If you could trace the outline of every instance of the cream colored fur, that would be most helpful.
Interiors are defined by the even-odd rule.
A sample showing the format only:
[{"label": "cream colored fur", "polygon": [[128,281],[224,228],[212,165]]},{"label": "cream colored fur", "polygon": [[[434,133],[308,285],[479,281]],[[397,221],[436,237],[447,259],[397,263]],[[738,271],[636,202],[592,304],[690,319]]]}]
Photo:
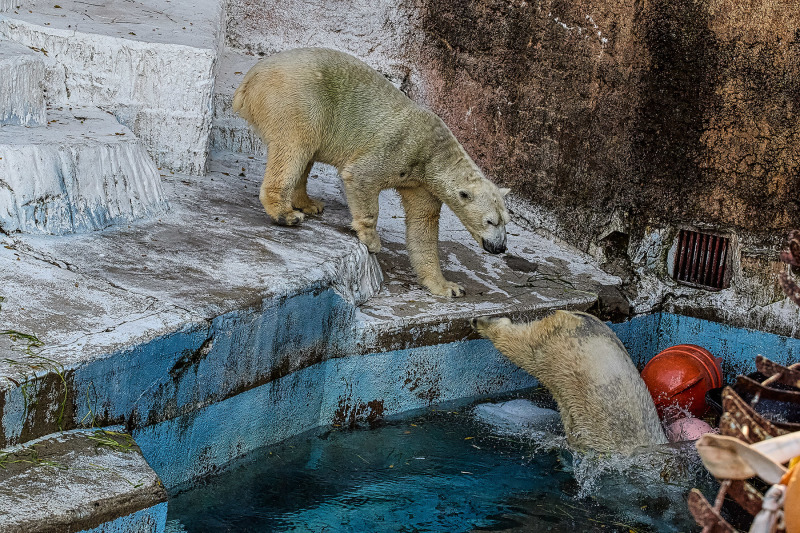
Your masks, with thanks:
[{"label": "cream colored fur", "polygon": [[382,245],[376,230],[379,191],[389,188],[398,189],[406,214],[406,239],[411,263],[421,283],[434,294],[453,297],[464,295],[464,288],[444,279],[440,269],[438,253],[438,227],[442,201],[450,207],[477,241],[489,252],[505,252],[506,226],[509,219],[502,197],[509,191],[499,189],[484,176],[439,117],[414,103],[375,70],[350,55],[324,48],[302,48],[279,53],[260,61],[248,72],[234,96],[233,109],[252,124],[268,147],[268,162],[259,197],[268,215],[279,224],[293,225],[323,211],[323,202],[309,198],[306,192],[307,176],[314,161],[334,165],[341,175],[352,218],[352,227],[370,252],[377,253]]},{"label": "cream colored fur", "polygon": [[583,450],[593,449],[605,452],[628,453],[638,446],[647,446],[667,442],[650,394],[624,347],[606,324],[591,315],[564,311],[557,311],[544,319],[529,323],[515,324],[506,318],[495,319],[484,317],[472,320],[472,324],[478,333],[492,341],[496,348],[513,362],[538,379],[550,392],[557,402],[569,443],[575,448]]}]

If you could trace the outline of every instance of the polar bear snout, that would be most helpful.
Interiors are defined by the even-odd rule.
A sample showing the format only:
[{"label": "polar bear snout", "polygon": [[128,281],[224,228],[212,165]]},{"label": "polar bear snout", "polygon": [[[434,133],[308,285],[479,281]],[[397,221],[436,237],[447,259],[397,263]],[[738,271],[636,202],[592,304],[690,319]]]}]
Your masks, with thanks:
[{"label": "polar bear snout", "polygon": [[488,252],[493,254],[497,254],[505,252],[507,248],[506,245],[506,232],[504,226],[500,226],[491,236],[482,238],[481,243],[482,247]]},{"label": "polar bear snout", "polygon": [[493,254],[497,254],[502,253],[506,251],[506,243],[504,238],[503,241],[499,243],[492,241],[483,240],[482,245],[485,250]]}]

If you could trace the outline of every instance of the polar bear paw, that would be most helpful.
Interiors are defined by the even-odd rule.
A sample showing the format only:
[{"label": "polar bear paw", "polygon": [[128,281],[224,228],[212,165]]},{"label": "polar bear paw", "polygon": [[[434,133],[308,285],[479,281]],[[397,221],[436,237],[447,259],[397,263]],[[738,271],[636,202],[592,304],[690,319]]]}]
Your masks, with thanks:
[{"label": "polar bear paw", "polygon": [[470,324],[473,329],[482,336],[487,337],[489,328],[493,326],[504,325],[510,325],[511,321],[506,317],[495,317],[484,316],[480,317],[470,319]]},{"label": "polar bear paw", "polygon": [[444,280],[443,282],[432,284],[426,284],[426,286],[432,294],[449,298],[454,298],[463,297],[466,293],[464,288],[460,285],[456,283]]},{"label": "polar bear paw", "polygon": [[366,245],[370,253],[378,253],[381,249],[381,243],[380,238],[375,230],[363,230],[357,232],[358,237],[361,242]]},{"label": "polar bear paw", "polygon": [[280,214],[276,217],[274,219],[277,224],[285,226],[292,226],[296,225],[300,223],[304,220],[304,214],[299,211],[288,211],[290,212]]},{"label": "polar bear paw", "polygon": [[293,207],[301,211],[307,215],[313,215],[322,214],[324,210],[324,202],[307,197],[301,201],[297,201],[293,202]]}]

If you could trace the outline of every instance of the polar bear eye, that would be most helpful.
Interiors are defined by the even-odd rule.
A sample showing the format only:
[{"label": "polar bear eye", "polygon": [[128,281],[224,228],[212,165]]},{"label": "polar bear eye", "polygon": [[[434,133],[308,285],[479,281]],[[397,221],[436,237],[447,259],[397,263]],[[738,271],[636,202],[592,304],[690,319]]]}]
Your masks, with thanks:
[{"label": "polar bear eye", "polygon": [[498,224],[494,222],[490,219],[487,219],[486,222],[487,225],[491,226],[495,226]]},{"label": "polar bear eye", "polygon": [[472,195],[467,191],[466,190],[462,190],[460,191],[459,192],[459,197],[463,200],[468,201],[472,199]]}]

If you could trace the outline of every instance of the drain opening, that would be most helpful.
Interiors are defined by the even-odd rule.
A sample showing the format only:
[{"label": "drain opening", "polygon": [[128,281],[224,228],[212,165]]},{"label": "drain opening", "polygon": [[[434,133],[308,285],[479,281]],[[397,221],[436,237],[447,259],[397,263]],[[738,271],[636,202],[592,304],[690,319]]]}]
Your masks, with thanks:
[{"label": "drain opening", "polygon": [[725,237],[697,232],[690,230],[680,230],[673,271],[673,279],[681,282],[698,286],[703,288],[715,290],[725,289],[729,287],[730,281],[726,275],[726,265],[728,257],[729,239]]}]

